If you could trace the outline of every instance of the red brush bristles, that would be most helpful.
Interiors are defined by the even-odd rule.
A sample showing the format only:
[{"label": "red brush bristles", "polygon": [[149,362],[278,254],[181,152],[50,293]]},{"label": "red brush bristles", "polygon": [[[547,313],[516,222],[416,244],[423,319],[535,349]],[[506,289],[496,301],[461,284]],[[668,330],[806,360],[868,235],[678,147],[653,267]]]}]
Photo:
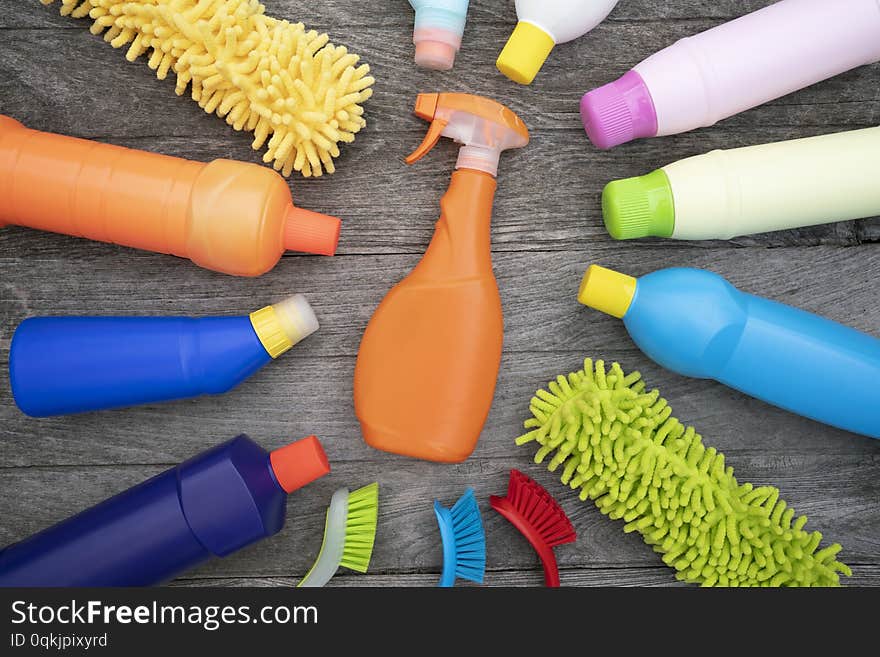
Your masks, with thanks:
[{"label": "red brush bristles", "polygon": [[522,517],[540,533],[545,543],[552,547],[576,541],[576,533],[572,524],[563,510],[555,499],[539,484],[519,471],[514,469],[510,475],[507,497],[514,505]]},{"label": "red brush bristles", "polygon": [[507,496],[503,498],[495,496],[490,496],[490,505],[507,519],[524,535],[541,558],[544,568],[546,585],[550,587],[559,587],[558,569],[552,547],[576,541],[576,533],[572,524],[558,503],[543,487],[527,476],[517,470],[513,469],[510,474]]}]

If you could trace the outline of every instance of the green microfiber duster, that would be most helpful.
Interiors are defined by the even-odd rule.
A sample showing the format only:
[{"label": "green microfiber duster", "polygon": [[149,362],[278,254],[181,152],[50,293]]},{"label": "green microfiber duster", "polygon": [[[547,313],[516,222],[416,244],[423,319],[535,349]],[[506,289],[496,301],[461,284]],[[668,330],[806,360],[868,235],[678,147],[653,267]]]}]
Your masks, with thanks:
[{"label": "green microfiber duster", "polygon": [[617,362],[607,372],[603,361],[585,360],[583,370],[558,378],[536,393],[529,406],[533,416],[524,423],[529,432],[517,439],[518,446],[535,440],[541,446],[534,459],[539,464],[552,454],[548,470],[554,471],[563,464],[562,482],[579,491],[581,500],[592,499],[603,514],[625,521],[624,532],[638,531],[668,565],[676,570],[678,579],[708,586],[840,586],[839,573],[851,576],[851,568],[834,559],[841,547],[838,543],[817,551],[822,534],[803,531],[808,518],[802,516],[793,522],[794,512],[780,497],[777,487],[737,483],[732,467],[725,467],[724,455],[704,446],[700,435],[671,416],[671,409],[656,389],[647,393],[638,371],[626,376]]}]

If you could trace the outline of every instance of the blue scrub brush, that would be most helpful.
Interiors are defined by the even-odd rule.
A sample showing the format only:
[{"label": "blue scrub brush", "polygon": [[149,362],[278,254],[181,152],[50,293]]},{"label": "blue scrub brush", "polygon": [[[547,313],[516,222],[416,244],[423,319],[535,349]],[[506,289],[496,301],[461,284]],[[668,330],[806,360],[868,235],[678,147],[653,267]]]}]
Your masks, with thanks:
[{"label": "blue scrub brush", "polygon": [[439,501],[434,501],[434,510],[439,525],[443,549],[443,567],[438,587],[453,587],[457,577],[482,584],[484,579],[486,560],[486,549],[485,534],[479,508],[472,488],[469,488],[450,510],[442,506]]}]

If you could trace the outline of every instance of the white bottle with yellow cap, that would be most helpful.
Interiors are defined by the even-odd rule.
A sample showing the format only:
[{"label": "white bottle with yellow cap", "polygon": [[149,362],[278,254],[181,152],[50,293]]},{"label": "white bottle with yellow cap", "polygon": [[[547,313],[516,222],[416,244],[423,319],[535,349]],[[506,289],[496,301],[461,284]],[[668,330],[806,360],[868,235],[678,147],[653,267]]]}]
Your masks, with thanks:
[{"label": "white bottle with yellow cap", "polygon": [[521,84],[531,84],[555,45],[568,42],[583,36],[603,21],[617,4],[618,0],[516,0],[517,26],[497,60],[497,68],[510,79]]}]

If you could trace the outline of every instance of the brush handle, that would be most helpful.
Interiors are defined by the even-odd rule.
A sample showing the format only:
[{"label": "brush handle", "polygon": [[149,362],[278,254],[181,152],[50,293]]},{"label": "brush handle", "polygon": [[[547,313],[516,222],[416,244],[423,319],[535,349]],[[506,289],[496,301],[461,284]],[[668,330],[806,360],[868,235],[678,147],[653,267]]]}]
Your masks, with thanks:
[{"label": "brush handle", "polygon": [[318,588],[323,587],[331,580],[338,570],[342,561],[345,549],[347,520],[349,507],[349,491],[346,487],[335,491],[331,498],[331,501],[326,513],[324,535],[319,554],[314,564],[297,586],[307,588]]},{"label": "brush handle", "polygon": [[441,573],[437,586],[443,588],[454,587],[456,576],[457,556],[453,517],[451,511],[435,501],[433,509],[438,522],[443,553],[443,561]]},{"label": "brush handle", "polygon": [[524,519],[514,505],[506,498],[495,496],[490,496],[490,506],[514,525],[527,540],[541,559],[545,578],[545,587],[560,587],[560,582],[557,563],[553,549],[546,543],[538,530]]}]

